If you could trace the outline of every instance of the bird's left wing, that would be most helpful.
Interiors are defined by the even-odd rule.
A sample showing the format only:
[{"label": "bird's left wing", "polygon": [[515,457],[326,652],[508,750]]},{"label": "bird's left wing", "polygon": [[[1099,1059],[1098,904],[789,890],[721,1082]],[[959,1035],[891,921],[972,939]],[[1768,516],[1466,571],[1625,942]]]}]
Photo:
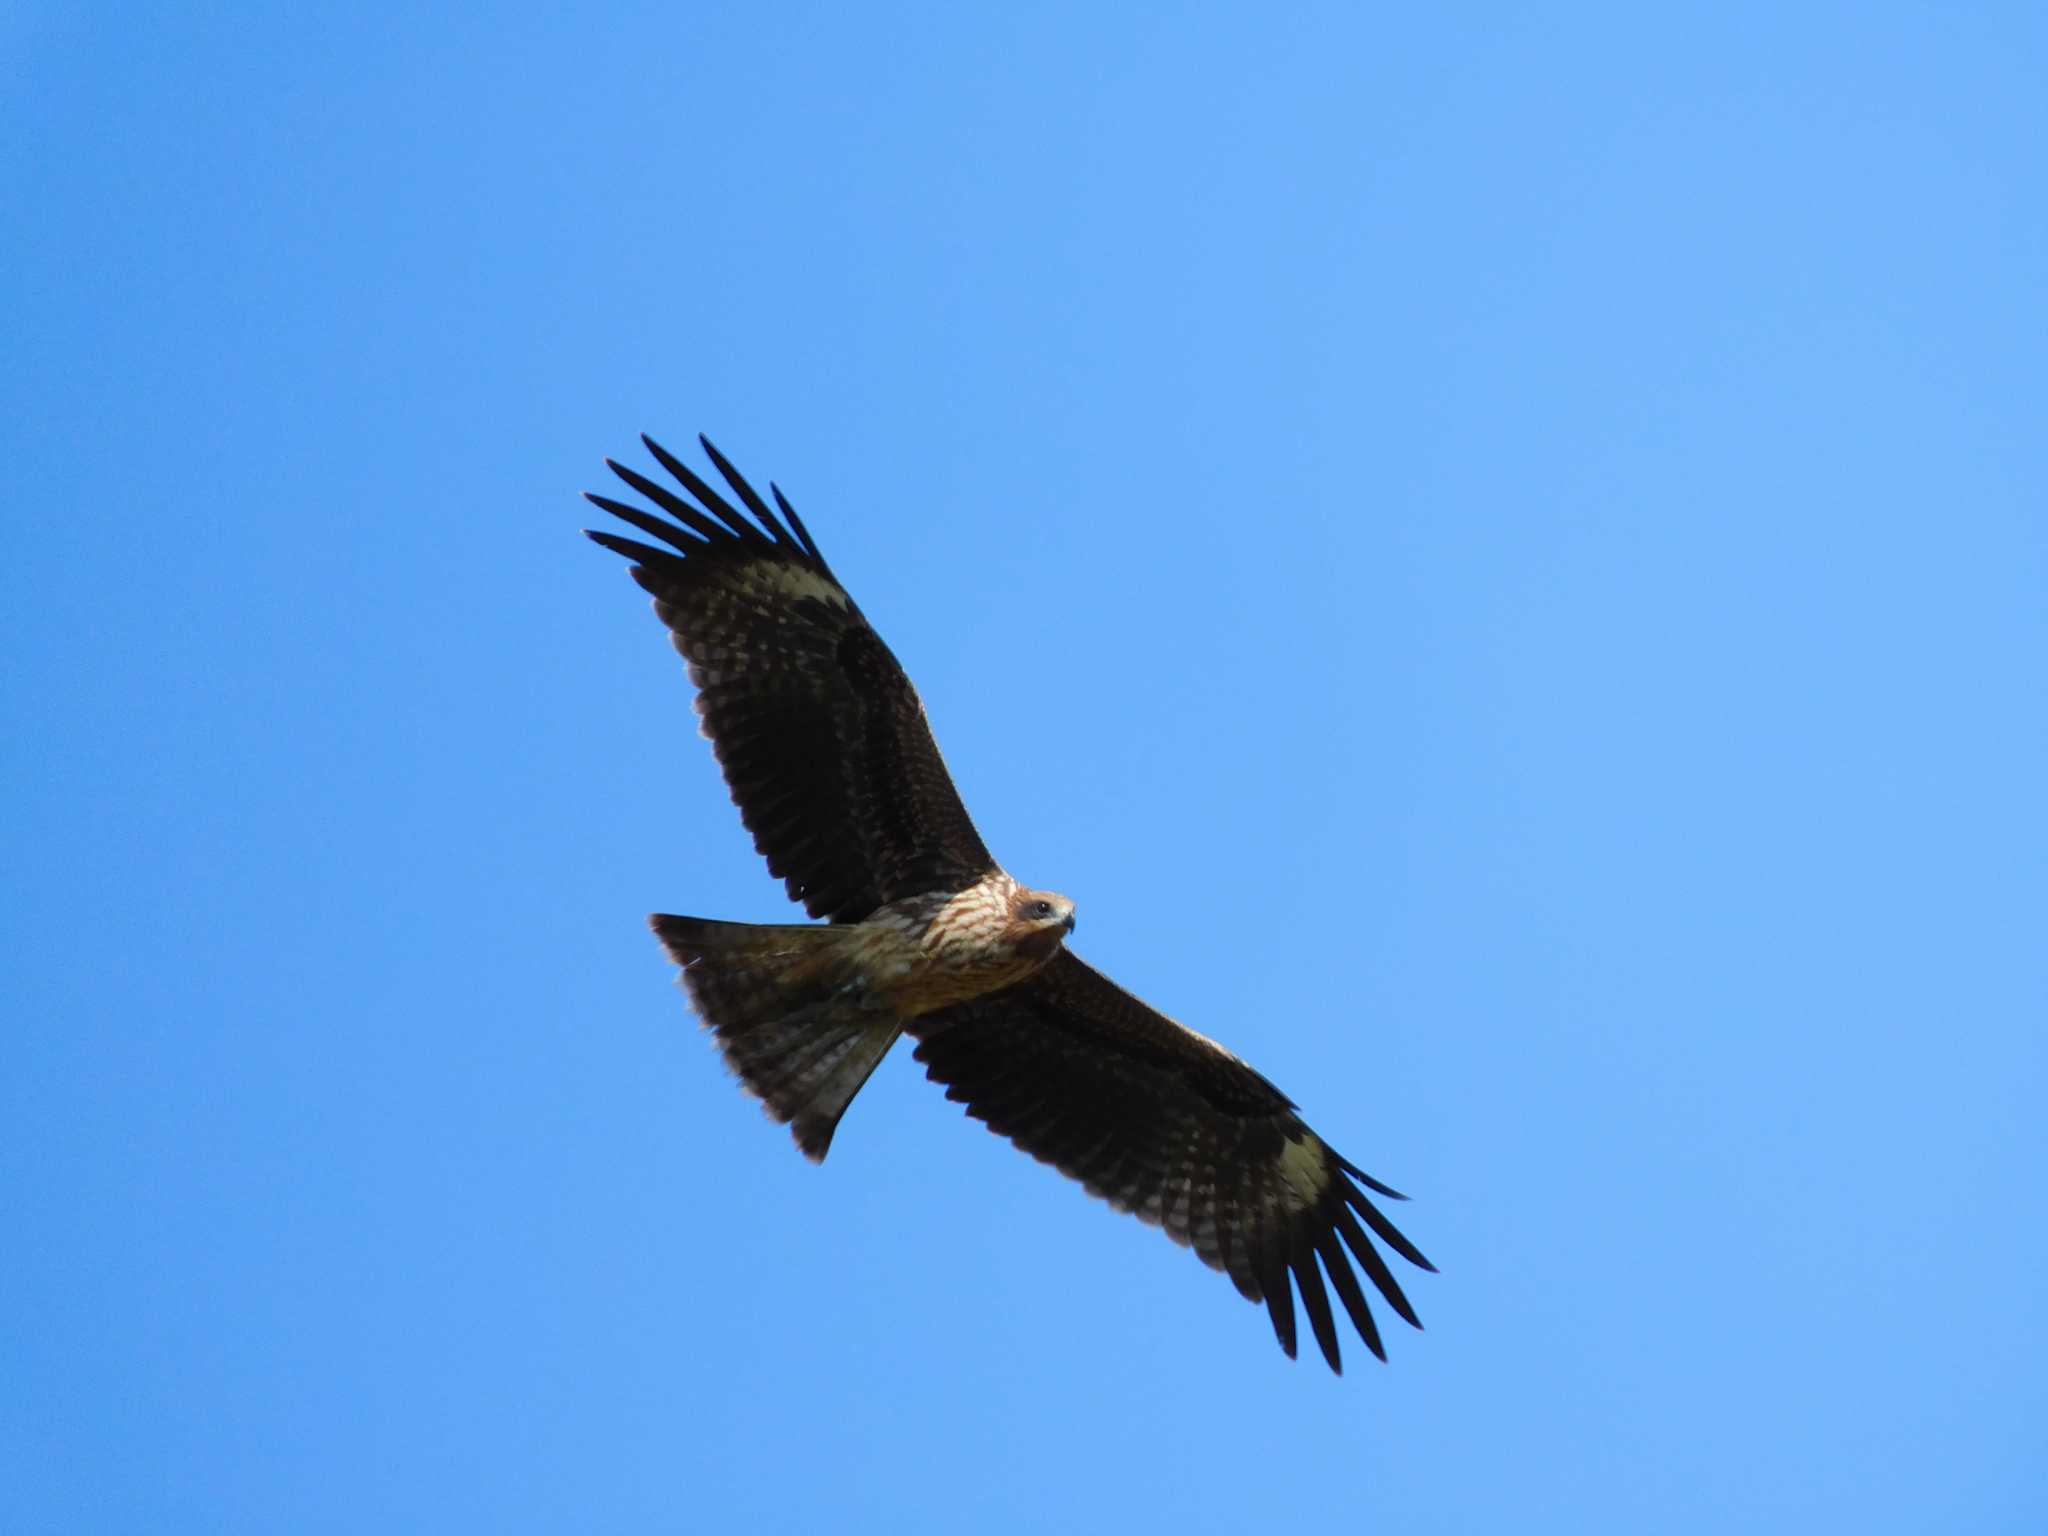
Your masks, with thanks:
[{"label": "bird's left wing", "polygon": [[1065,950],[1032,978],[1002,991],[928,1015],[909,1026],[921,1039],[915,1058],[975,1118],[1116,1206],[1160,1227],[1230,1277],[1244,1297],[1266,1303],[1278,1341],[1290,1357],[1296,1353],[1295,1288],[1327,1362],[1342,1370],[1337,1334],[1324,1274],[1370,1351],[1384,1360],[1384,1347],[1352,1265],[1355,1260],[1395,1312],[1417,1328],[1421,1324],[1367,1230],[1414,1265],[1434,1269],[1373,1203],[1366,1191],[1403,1199],[1335,1153],[1303,1123],[1284,1094],[1232,1054],[1142,1002]]}]

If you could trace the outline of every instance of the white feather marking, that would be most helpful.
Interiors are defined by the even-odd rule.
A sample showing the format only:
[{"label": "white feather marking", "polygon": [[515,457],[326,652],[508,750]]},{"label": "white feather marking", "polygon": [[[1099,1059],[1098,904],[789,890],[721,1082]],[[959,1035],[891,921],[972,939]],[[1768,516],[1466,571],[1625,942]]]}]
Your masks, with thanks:
[{"label": "white feather marking", "polygon": [[1283,1199],[1291,1210],[1299,1211],[1314,1205],[1328,1186],[1330,1171],[1321,1143],[1311,1135],[1299,1141],[1290,1140],[1285,1144],[1278,1167],[1282,1182],[1280,1188]]}]

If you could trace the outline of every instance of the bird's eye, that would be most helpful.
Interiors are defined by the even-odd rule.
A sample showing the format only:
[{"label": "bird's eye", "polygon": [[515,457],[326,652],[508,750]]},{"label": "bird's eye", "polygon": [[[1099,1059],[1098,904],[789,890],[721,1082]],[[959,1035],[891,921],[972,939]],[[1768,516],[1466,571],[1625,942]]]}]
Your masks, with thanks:
[{"label": "bird's eye", "polygon": [[1032,918],[1040,920],[1050,918],[1053,914],[1053,907],[1048,901],[1039,900],[1032,903],[1029,910]]}]

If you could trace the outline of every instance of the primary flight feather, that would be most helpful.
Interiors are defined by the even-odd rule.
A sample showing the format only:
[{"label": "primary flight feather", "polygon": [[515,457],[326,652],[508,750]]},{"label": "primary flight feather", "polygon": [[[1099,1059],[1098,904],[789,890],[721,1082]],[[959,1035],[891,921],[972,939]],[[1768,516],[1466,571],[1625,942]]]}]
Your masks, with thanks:
[{"label": "primary flight feather", "polygon": [[1373,1238],[1417,1267],[1433,1268],[1369,1197],[1404,1198],[1336,1154],[1300,1120],[1290,1099],[1233,1054],[1133,997],[1067,949],[1075,908],[1065,896],[1020,885],[989,854],[959,798],[907,675],[837,579],[792,506],[772,484],[773,509],[705,438],[702,448],[740,507],[648,437],[642,441],[689,498],[620,463],[606,465],[658,511],[590,493],[588,500],[658,543],[591,531],[589,538],[628,559],[698,688],[696,708],[746,828],[791,898],[824,923],[761,926],[657,914],[649,920],[730,1065],[813,1160],[823,1160],[844,1110],[901,1033],[917,1039],[915,1058],[969,1114],[1118,1207],[1160,1226],[1267,1309],[1282,1349],[1296,1354],[1295,1291],[1329,1367],[1342,1369],[1330,1289],[1373,1354],[1386,1353],[1354,1264],[1399,1317],[1421,1325]]}]

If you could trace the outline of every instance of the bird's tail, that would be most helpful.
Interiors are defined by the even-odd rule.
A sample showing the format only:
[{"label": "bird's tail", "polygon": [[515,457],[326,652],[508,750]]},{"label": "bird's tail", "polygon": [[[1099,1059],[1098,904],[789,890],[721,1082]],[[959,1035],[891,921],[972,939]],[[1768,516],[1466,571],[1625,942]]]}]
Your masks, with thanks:
[{"label": "bird's tail", "polygon": [[822,1162],[843,1112],[902,1031],[899,1017],[870,992],[854,964],[861,935],[849,927],[754,925],[654,914],[648,922],[672,959],[683,967],[681,981],[700,1017],[710,1026],[729,1065],[777,1121],[790,1124],[799,1148],[812,1160]]}]

